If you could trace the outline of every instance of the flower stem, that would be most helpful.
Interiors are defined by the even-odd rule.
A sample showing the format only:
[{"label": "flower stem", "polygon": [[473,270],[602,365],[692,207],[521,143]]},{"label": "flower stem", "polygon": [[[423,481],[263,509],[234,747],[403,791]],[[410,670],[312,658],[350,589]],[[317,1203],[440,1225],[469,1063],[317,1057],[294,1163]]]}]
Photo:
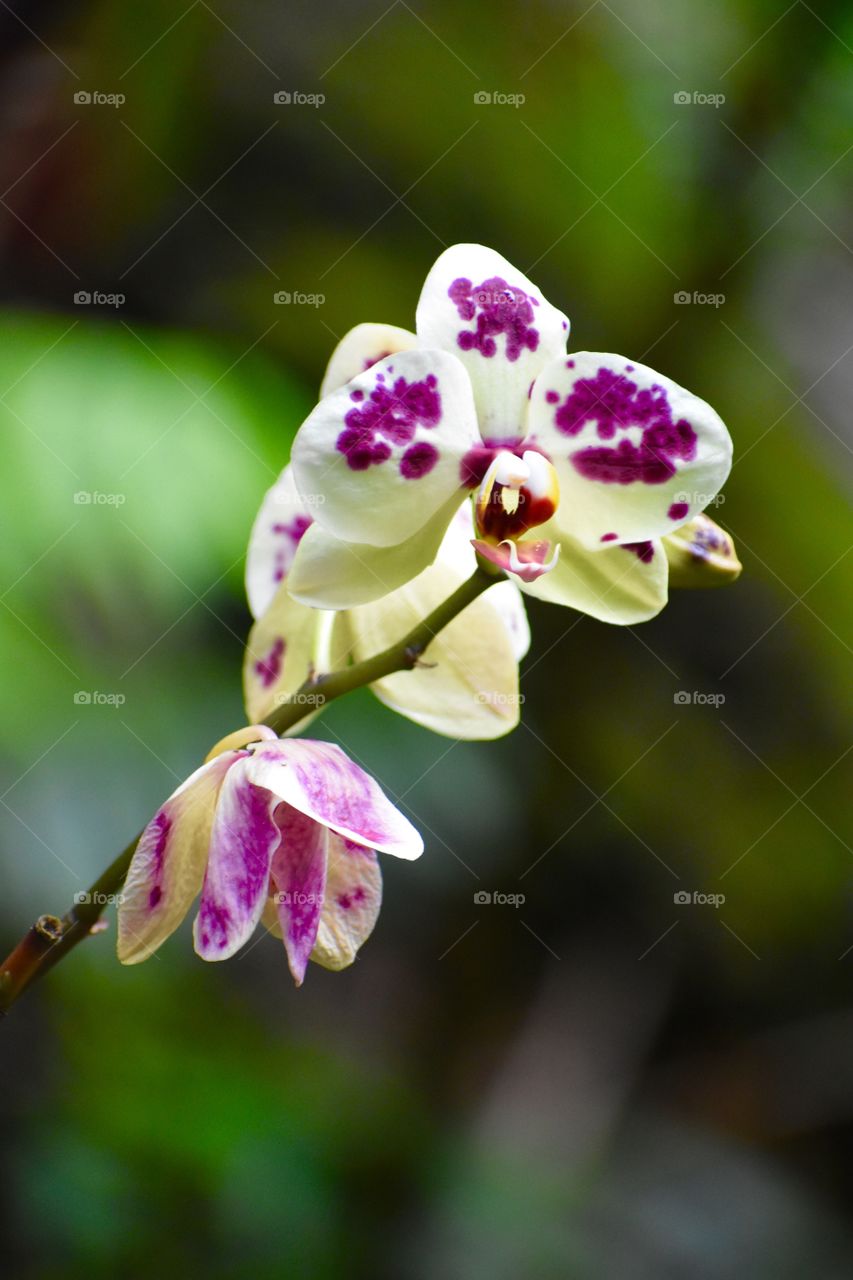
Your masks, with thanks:
[{"label": "flower stem", "polygon": [[[298,691],[274,710],[263,722],[281,735],[306,716],[306,702],[309,698],[313,709],[395,672],[413,669],[437,634],[481,594],[497,581],[496,574],[479,564],[473,575],[403,638],[380,653],[338,671],[309,678]],[[30,984],[61,960],[80,942],[92,932],[108,901],[121,890],[141,832],[128,845],[60,920],[54,916],[41,916],[9,955],[0,969],[0,1016],[4,1015]]]}]

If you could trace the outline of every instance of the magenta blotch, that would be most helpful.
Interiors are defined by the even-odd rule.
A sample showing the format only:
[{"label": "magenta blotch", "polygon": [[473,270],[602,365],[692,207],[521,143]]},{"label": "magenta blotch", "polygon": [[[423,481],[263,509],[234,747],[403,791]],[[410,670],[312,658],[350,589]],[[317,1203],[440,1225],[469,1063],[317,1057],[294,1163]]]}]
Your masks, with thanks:
[{"label": "magenta blotch", "polygon": [[[384,380],[381,372],[377,377],[377,384],[365,402],[350,409],[344,417],[344,429],[337,438],[336,447],[345,456],[348,466],[353,470],[360,471],[387,461],[392,455],[392,446],[411,445],[418,427],[433,428],[441,421],[441,401],[436,375],[430,374],[423,380],[409,383],[404,377],[398,377],[391,388],[381,384]],[[417,462],[410,478],[425,474],[437,459],[437,450],[433,463],[418,472]],[[355,399],[357,392],[351,392],[350,398]]]},{"label": "magenta blotch", "polygon": [[286,646],[283,638],[278,636],[267,654],[254,663],[254,670],[262,685],[267,688],[274,684],[281,674],[284,653]]},{"label": "magenta blotch", "polygon": [[539,331],[533,326],[534,316],[533,307],[539,305],[538,301],[519,288],[511,285],[496,275],[475,286],[470,279],[460,277],[453,281],[448,290],[448,295],[455,305],[460,318],[465,321],[476,320],[476,329],[461,329],[457,335],[457,344],[462,351],[478,350],[483,357],[492,358],[497,352],[496,338],[503,333],[505,340],[505,356],[511,362],[515,362],[524,350],[536,351],[539,343]]},{"label": "magenta blotch", "polygon": [[669,508],[667,513],[669,518],[675,520],[682,520],[687,516],[689,509],[689,504],[684,502],[678,502],[672,504]]}]

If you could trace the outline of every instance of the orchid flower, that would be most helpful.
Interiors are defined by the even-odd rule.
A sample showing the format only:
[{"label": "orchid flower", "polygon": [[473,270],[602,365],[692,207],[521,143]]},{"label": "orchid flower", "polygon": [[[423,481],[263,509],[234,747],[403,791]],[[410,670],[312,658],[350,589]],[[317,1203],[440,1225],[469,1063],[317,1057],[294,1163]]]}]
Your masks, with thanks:
[{"label": "orchid flower", "polygon": [[[311,507],[299,497],[289,464],[266,494],[251,532],[246,569],[247,598],[256,623],[248,640],[244,663],[244,689],[248,718],[253,722],[263,720],[284,699],[296,693],[308,678],[372,656],[397,641],[475,570],[470,506],[460,507],[446,532],[433,563],[410,582],[368,605],[335,613],[306,606],[293,599],[288,590],[288,574],[299,544],[314,523]],[[393,674],[370,686],[378,698],[391,708],[434,732],[461,739],[491,739],[509,732],[520,720],[518,665],[530,646],[530,633],[522,598],[514,582],[498,581],[434,638],[425,660],[410,671]],[[323,382],[324,391],[349,374],[345,339],[333,356]],[[341,544],[342,571],[358,572],[358,549]],[[379,338],[388,347],[402,331],[385,326]],[[302,731],[313,713],[309,694],[306,715],[294,731]]]},{"label": "orchid flower", "polygon": [[711,407],[660,373],[616,354],[566,351],[570,323],[529,280],[493,250],[477,245],[457,245],[444,252],[429,272],[418,304],[416,334],[385,325],[361,324],[344,337],[330,362],[322,400],[298,431],[292,451],[293,476],[303,501],[316,503],[314,523],[305,531],[291,564],[287,587],[294,598],[315,607],[341,609],[367,604],[412,581],[434,560],[450,523],[462,503],[474,496],[474,548],[532,595],[577,609],[606,622],[629,624],[653,617],[667,602],[668,564],[661,540],[693,518],[713,499],[729,473],[732,449],[727,429]]},{"label": "orchid flower", "polygon": [[169,798],[146,827],[131,861],[118,912],[118,957],[124,964],[136,963],[149,957],[182,922],[199,892],[201,896],[194,927],[195,950],[205,961],[228,959],[246,943],[261,920],[283,938],[290,970],[298,986],[302,983],[309,958],[334,971],[350,965],[375,924],[381,901],[381,878],[376,851],[414,860],[424,845],[417,831],[386,797],[376,782],[335,745],[302,739],[282,741],[266,726],[250,726],[222,740],[198,769]]},{"label": "orchid flower", "polygon": [[731,536],[705,514],[699,514],[663,540],[669,565],[670,585],[681,587],[704,587],[724,585],[737,579],[742,570]]}]

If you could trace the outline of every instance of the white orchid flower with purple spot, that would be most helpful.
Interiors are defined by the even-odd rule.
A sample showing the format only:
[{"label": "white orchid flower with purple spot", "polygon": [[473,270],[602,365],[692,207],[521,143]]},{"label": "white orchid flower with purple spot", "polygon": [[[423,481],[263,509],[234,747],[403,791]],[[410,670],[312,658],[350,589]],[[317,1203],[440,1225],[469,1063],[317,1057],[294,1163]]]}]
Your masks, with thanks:
[{"label": "white orchid flower with purple spot", "polygon": [[567,352],[569,322],[530,281],[498,254],[479,245],[457,245],[441,255],[427,277],[417,309],[417,333],[380,325],[360,325],[344,338],[331,362],[326,395],[298,432],[291,455],[296,485],[304,500],[316,502],[315,521],[301,540],[287,579],[292,596],[320,608],[349,608],[379,598],[416,577],[434,560],[448,525],[462,502],[474,496],[474,546],[529,594],[578,609],[606,622],[633,623],[655,616],[667,601],[668,571],[661,540],[698,514],[716,495],[730,470],[732,447],[725,425],[709,405],[650,368],[612,353]]},{"label": "white orchid flower with purple spot", "polygon": [[[412,581],[369,605],[336,612],[310,608],[289,595],[287,575],[298,546],[313,523],[311,512],[298,496],[289,465],[266,495],[251,533],[246,570],[247,597],[256,620],[244,656],[244,688],[249,721],[262,721],[308,679],[370,657],[398,641],[454,591],[476,568],[470,508],[461,507],[448,528],[434,562]],[[520,705],[518,665],[530,646],[530,633],[522,596],[514,584],[498,580],[435,637],[421,662],[411,670],[394,673],[369,686],[383,703],[424,727],[455,738],[488,740],[507,733],[519,723]],[[358,569],[355,549],[342,544],[341,557]],[[305,696],[307,718],[314,714],[310,693]],[[305,718],[291,732],[304,730]]]},{"label": "white orchid flower with purple spot", "polygon": [[200,893],[200,903],[194,926],[195,951],[205,960],[216,961],[231,957],[249,940],[261,920],[284,940],[289,967],[298,986],[302,983],[309,959],[335,971],[349,965],[375,925],[381,901],[381,879],[377,851],[415,860],[423,850],[423,840],[408,820],[390,802],[376,782],[335,745],[310,740],[279,740],[271,729],[253,725],[222,740],[203,764],[163,805],[146,828],[133,855],[118,911],[118,958],[126,965],[147,959],[178,927]]}]

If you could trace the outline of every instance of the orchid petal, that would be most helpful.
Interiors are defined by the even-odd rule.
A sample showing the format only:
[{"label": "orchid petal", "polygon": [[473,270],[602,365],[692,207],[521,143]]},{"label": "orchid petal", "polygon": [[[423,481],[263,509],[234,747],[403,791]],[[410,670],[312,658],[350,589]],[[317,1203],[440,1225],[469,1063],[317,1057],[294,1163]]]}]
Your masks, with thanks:
[{"label": "orchid petal", "polygon": [[[370,686],[385,705],[432,731],[459,739],[493,739],[510,731],[518,724],[520,703],[516,651],[518,640],[511,636],[503,610],[490,601],[494,587],[472,603],[437,634],[414,669],[390,674]],[[345,623],[353,637],[353,655],[358,661],[373,656],[399,640],[457,587],[465,576],[438,561],[412,582],[378,602],[348,612]]]},{"label": "orchid petal", "polygon": [[353,963],[359,949],[372,931],[378,917],[382,896],[381,872],[375,852],[329,832],[328,855],[324,897],[316,940],[311,960],[330,970],[340,970]]},{"label": "orchid petal", "polygon": [[[262,720],[286,699],[296,693],[309,677],[329,672],[335,665],[333,643],[336,615],[323,610],[309,608],[291,598],[286,584],[282,584],[269,607],[250,632],[244,657],[243,684],[248,718],[254,722]],[[293,729],[302,730],[317,711],[309,697],[305,703],[306,717]]]},{"label": "orchid petal", "polygon": [[246,763],[247,773],[256,786],[267,789],[284,802],[343,836],[360,844],[407,859],[417,858],[423,850],[423,840],[410,822],[395,808],[375,781],[334,744],[303,739],[289,739],[260,746]]},{"label": "orchid petal", "polygon": [[298,494],[291,467],[287,466],[273,486],[267,491],[251,531],[246,564],[246,590],[250,608],[254,617],[258,618],[264,613],[288,573],[300,542],[313,520],[311,511]]},{"label": "orchid petal", "polygon": [[390,355],[414,348],[417,344],[416,334],[393,325],[366,322],[359,324],[349,331],[338,344],[329,360],[320,390],[321,399],[338,389],[380,360]]},{"label": "orchid petal", "polygon": [[463,363],[471,379],[483,438],[515,438],[522,435],[530,386],[547,362],[565,352],[569,329],[568,319],[546,301],[539,289],[497,252],[476,244],[458,244],[443,252],[426,279],[417,308],[417,334],[422,346],[440,348],[453,354]]},{"label": "orchid petal", "polygon": [[[210,848],[199,910],[194,925],[195,950],[204,960],[224,960],[236,953],[251,936],[261,916],[268,893],[271,859],[279,841],[279,830],[272,816],[278,800],[269,791],[253,783],[248,767],[256,757],[252,755],[239,760],[227,775],[220,791],[210,842]],[[274,750],[277,744],[269,743],[263,749]]]},{"label": "orchid petal", "polygon": [[296,483],[303,500],[316,503],[315,517],[328,532],[343,540],[381,547],[393,546],[416,534],[462,485],[462,461],[479,438],[470,382],[459,360],[441,351],[413,350],[385,358],[321,402],[299,430],[293,446],[292,459]]},{"label": "orchid petal", "polygon": [[541,528],[541,532],[552,539],[560,549],[559,561],[551,571],[521,588],[527,595],[573,608],[606,623],[628,625],[644,621],[658,614],[667,602],[668,565],[661,541],[651,541],[629,545],[619,545],[591,551],[560,529],[559,516]]},{"label": "orchid petal", "polygon": [[709,503],[725,481],[731,465],[732,443],[725,425],[709,405],[654,370],[614,354],[583,352],[552,362],[542,371],[533,389],[528,422],[531,439],[550,456],[559,476],[562,525],[591,550],[607,542],[636,543],[668,534]]},{"label": "orchid petal", "polygon": [[161,807],[146,827],[133,855],[118,906],[117,954],[123,964],[132,964],[147,959],[180,924],[202,887],[218,794],[228,771],[239,758],[235,752],[205,763],[188,778]]},{"label": "orchid petal", "polygon": [[271,873],[275,889],[274,898],[290,970],[297,986],[301,985],[310,956],[315,944],[325,892],[327,853],[329,834],[327,828],[284,803],[277,808],[275,817],[282,839],[272,858]]},{"label": "orchid petal", "polygon": [[[343,609],[377,600],[414,578],[434,560],[448,524],[462,500],[460,493],[456,492],[414,535],[394,546],[380,547],[342,541],[317,524],[313,525],[301,542],[287,582],[287,589],[295,599],[314,608]],[[471,571],[475,567],[472,554]]]}]

